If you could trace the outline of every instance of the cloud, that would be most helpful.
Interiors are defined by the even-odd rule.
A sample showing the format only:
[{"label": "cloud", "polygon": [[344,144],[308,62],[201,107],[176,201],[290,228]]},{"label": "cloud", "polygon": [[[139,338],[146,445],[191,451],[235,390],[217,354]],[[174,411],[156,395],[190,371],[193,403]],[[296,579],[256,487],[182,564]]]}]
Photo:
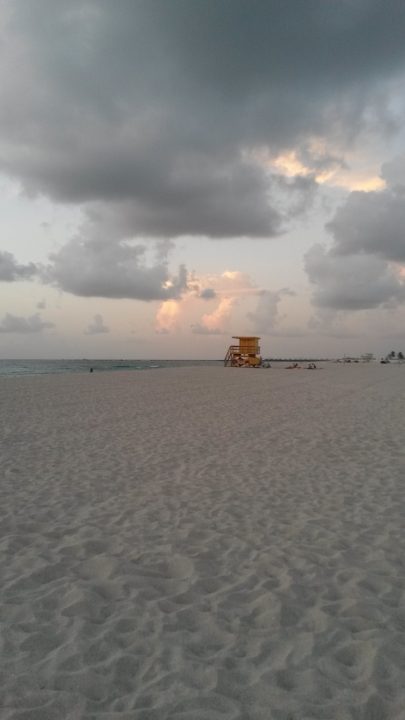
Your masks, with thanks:
[{"label": "cloud", "polygon": [[388,185],[384,190],[364,192],[351,192],[326,227],[334,239],[330,247],[315,245],[305,255],[305,266],[309,279],[315,286],[313,301],[316,306],[337,310],[358,310],[380,307],[392,307],[405,302],[405,185],[400,184],[404,178],[400,157],[382,166],[382,176]]},{"label": "cloud", "polygon": [[[19,265],[10,253],[0,253],[0,279],[10,282],[36,276],[74,295],[164,301],[177,300],[188,290],[185,267],[169,271],[168,250],[151,258],[147,248],[158,238],[185,236],[276,238],[312,206],[318,185],[327,175],[347,170],[346,152],[371,131],[385,137],[398,131],[402,121],[399,99],[392,100],[405,75],[405,5],[392,0],[280,2],[276,0],[246,2],[205,0],[197,5],[183,0],[121,0],[118,9],[108,0],[72,0],[68,2],[3,0],[0,30],[0,173],[20,182],[25,192],[80,207],[87,220],[80,233],[52,255],[48,268],[40,270],[33,264]],[[379,302],[399,302],[402,295],[393,269],[374,264],[375,257],[391,262],[404,261],[402,177],[400,163],[392,161],[382,168],[389,187],[385,194],[353,193],[328,225],[335,243],[326,259],[310,255],[306,263],[315,287],[315,302],[347,307]],[[378,281],[374,292],[347,287],[347,299],[339,292],[338,280],[343,274],[339,256],[350,256],[364,276]],[[226,295],[226,278],[223,289],[206,285],[218,294]],[[240,294],[258,292],[253,287],[240,289]],[[327,270],[325,283],[318,268]]]},{"label": "cloud", "polygon": [[135,245],[130,242],[115,240],[98,240],[92,237],[78,237],[73,239],[50,257],[51,263],[43,272],[43,281],[56,285],[64,291],[77,295],[87,297],[128,298],[150,301],[178,298],[187,286],[187,272],[184,266],[180,266],[177,276],[171,276],[168,269],[168,262],[163,253],[161,244],[155,247],[156,255],[154,262],[148,265],[145,259],[146,249],[144,245]]},{"label": "cloud", "polygon": [[388,261],[405,262],[405,188],[388,188],[384,191],[374,192],[351,192],[346,201],[336,212],[334,217],[326,226],[333,236],[334,242],[333,250],[336,254],[345,255],[360,253],[375,255]]},{"label": "cloud", "polygon": [[279,304],[284,296],[293,296],[296,294],[287,288],[284,288],[277,291],[262,290],[259,295],[257,306],[254,312],[249,312],[247,316],[254,327],[255,331],[265,334],[272,333],[280,318],[279,313]]},{"label": "cloud", "polygon": [[165,300],[160,306],[157,313],[155,323],[155,331],[160,334],[168,334],[176,328],[178,315],[179,315],[180,308],[179,303],[174,300]]},{"label": "cloud", "polygon": [[[194,334],[215,335],[229,334],[229,323],[234,307],[245,299],[258,295],[262,292],[253,282],[248,273],[235,270],[227,270],[219,274],[210,274],[198,276],[194,271],[188,275],[186,287],[180,298],[165,301],[160,305],[156,316],[155,329],[158,333],[168,333],[181,328],[190,328]],[[201,299],[209,306],[210,310],[201,315]]]},{"label": "cloud", "polygon": [[[216,157],[208,158],[196,154],[190,149],[191,158],[185,157],[180,161],[176,157],[170,160],[172,167],[166,169],[158,164],[154,171],[154,185],[146,178],[139,177],[134,187],[129,177],[121,191],[105,196],[96,192],[94,198],[87,198],[87,211],[91,219],[97,218],[99,226],[110,233],[126,237],[174,237],[184,235],[209,236],[215,238],[246,236],[266,237],[280,234],[287,219],[286,213],[280,213],[275,205],[269,205],[269,192],[271,184],[276,191],[278,187],[267,178],[264,169],[253,163],[239,158],[224,158],[220,163]],[[138,159],[134,158],[134,167],[138,168]],[[161,161],[165,163],[163,147]],[[79,195],[75,202],[81,202]],[[141,168],[136,172],[143,173]]]},{"label": "cloud", "polygon": [[405,300],[405,285],[396,269],[379,257],[362,253],[339,255],[326,249],[320,245],[315,245],[307,253],[305,257],[305,268],[310,281],[315,287],[313,301],[316,306],[338,310],[360,310],[370,308],[375,308],[381,305],[389,306]]},{"label": "cloud", "polygon": [[405,188],[405,155],[401,155],[383,164],[381,170],[381,176],[392,188],[396,189],[396,188],[404,190]]},{"label": "cloud", "polygon": [[247,294],[256,294],[261,291],[257,287],[249,274],[243,271],[231,270],[225,270],[222,274],[214,276],[211,279],[213,287],[215,288],[218,295],[222,294],[231,295],[235,297]]},{"label": "cloud", "polygon": [[227,330],[227,324],[231,316],[234,305],[237,301],[236,297],[223,297],[216,308],[211,313],[207,313],[202,316],[200,323],[192,325],[192,329],[193,333],[202,334],[224,334]]},{"label": "cloud", "polygon": [[27,318],[17,316],[7,313],[0,323],[0,333],[18,333],[22,334],[35,333],[40,333],[45,329],[54,327],[53,323],[43,321],[39,313],[37,313]]},{"label": "cloud", "polygon": [[212,274],[199,277],[194,274],[190,279],[189,286],[199,297],[203,297],[207,300],[217,299],[218,303],[213,310],[202,315],[199,321],[191,324],[192,332],[196,334],[213,335],[229,334],[230,330],[229,325],[234,307],[244,298],[261,294],[262,290],[256,286],[248,273],[237,270],[226,270],[220,274]]},{"label": "cloud", "polygon": [[224,296],[234,297],[248,295],[255,295],[261,292],[248,273],[242,271],[232,270],[226,270],[221,273],[213,273],[199,276],[194,272],[190,273],[187,285],[190,293],[194,293],[196,297],[206,300],[210,300]]},{"label": "cloud", "polygon": [[36,266],[32,263],[25,265],[18,264],[12,254],[8,252],[4,252],[0,251],[0,281],[5,282],[11,282],[30,279],[36,275],[38,271]]},{"label": "cloud", "polygon": [[342,340],[353,340],[365,335],[364,328],[355,327],[354,329],[350,327],[352,318],[346,311],[339,311],[326,307],[317,307],[316,314],[311,317],[308,322],[308,327],[309,331],[317,335],[322,335],[326,337]]},{"label": "cloud", "polygon": [[216,291],[212,288],[203,288],[199,294],[199,297],[203,299],[208,300],[215,299],[217,295]]},{"label": "cloud", "polygon": [[105,325],[101,314],[95,314],[92,322],[88,326],[84,333],[84,334],[88,335],[92,335],[109,333],[109,328]]},{"label": "cloud", "polygon": [[[275,156],[292,147],[306,148],[312,137],[338,138],[348,144],[370,122],[379,122],[384,131],[391,131],[390,117],[383,113],[385,85],[405,71],[405,6],[392,1],[366,0],[355,3],[254,1],[246,12],[246,0],[235,0],[231,3],[206,0],[197,7],[181,0],[145,2],[121,1],[118,9],[106,0],[73,0],[68,4],[39,0],[34,4],[16,0],[6,0],[2,6],[0,84],[0,167],[3,173],[20,180],[27,192],[44,194],[58,201],[79,204],[86,210],[100,212],[113,225],[127,228],[120,238],[188,234],[227,237],[244,235],[269,237],[281,233],[290,214],[300,212],[311,185],[301,186],[301,201],[281,213],[277,201],[277,178],[259,163],[248,162],[246,153],[265,147]],[[334,156],[318,158],[318,165],[336,162]],[[289,190],[296,196],[294,183]]]}]

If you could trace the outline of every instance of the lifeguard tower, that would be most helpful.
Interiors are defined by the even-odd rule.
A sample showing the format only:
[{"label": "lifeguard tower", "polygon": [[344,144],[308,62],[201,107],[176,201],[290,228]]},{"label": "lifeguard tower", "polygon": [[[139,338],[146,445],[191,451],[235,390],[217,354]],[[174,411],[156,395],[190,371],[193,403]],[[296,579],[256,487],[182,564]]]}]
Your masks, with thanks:
[{"label": "lifeguard tower", "polygon": [[258,367],[261,365],[262,359],[260,355],[260,348],[259,343],[260,337],[252,336],[233,336],[233,339],[239,340],[238,344],[234,344],[229,347],[224,360],[224,366],[239,367]]}]

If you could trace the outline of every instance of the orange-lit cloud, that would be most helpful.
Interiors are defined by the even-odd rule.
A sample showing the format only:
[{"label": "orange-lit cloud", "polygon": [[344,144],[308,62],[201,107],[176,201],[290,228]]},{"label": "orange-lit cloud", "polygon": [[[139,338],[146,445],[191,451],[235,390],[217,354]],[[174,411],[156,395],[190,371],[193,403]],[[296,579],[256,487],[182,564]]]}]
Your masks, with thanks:
[{"label": "orange-lit cloud", "polygon": [[236,298],[225,297],[221,299],[219,304],[212,313],[207,313],[202,316],[201,325],[209,331],[214,332],[212,331],[225,330],[224,325],[231,315],[233,307],[236,301]]},{"label": "orange-lit cloud", "polygon": [[339,148],[329,147],[323,138],[313,138],[307,145],[305,155],[305,162],[299,151],[293,148],[288,149],[276,155],[271,154],[267,148],[252,151],[248,154],[250,159],[266,168],[270,171],[274,171],[289,178],[313,176],[317,183],[337,187],[341,187],[350,191],[375,191],[387,187],[384,179],[379,176],[377,166],[370,167],[368,162],[365,158],[358,156],[354,153],[346,153],[344,162]]},{"label": "orange-lit cloud", "polygon": [[270,162],[272,166],[284,175],[288,177],[292,177],[297,175],[304,176],[310,175],[313,171],[308,167],[307,167],[299,160],[295,151],[291,150],[272,159]]},{"label": "orange-lit cloud", "polygon": [[227,270],[220,274],[208,274],[200,277],[194,276],[189,284],[198,294],[206,288],[210,288],[214,290],[216,295],[220,295],[235,296],[247,294],[257,294],[259,290],[252,280],[248,273],[235,270]]},{"label": "orange-lit cloud", "polygon": [[[200,276],[194,273],[190,274],[187,285],[190,292],[183,294],[180,300],[170,300],[162,302],[158,309],[155,320],[155,330],[159,333],[169,333],[181,326],[192,327],[194,333],[218,334],[228,331],[228,324],[235,306],[241,299],[259,295],[263,291],[255,285],[249,274],[238,270],[226,270],[219,274],[208,274]],[[201,315],[202,310],[208,307],[207,311]],[[204,294],[209,289],[212,293]]]},{"label": "orange-lit cloud", "polygon": [[164,333],[169,332],[176,327],[180,309],[180,302],[173,300],[168,300],[161,303],[157,312],[155,322],[155,331],[159,333]]},{"label": "orange-lit cloud", "polygon": [[358,177],[354,176],[345,180],[343,177],[341,183],[334,183],[351,190],[352,191],[362,191],[367,192],[381,190],[386,187],[386,183],[381,177],[377,176],[370,176],[368,177],[359,175]]},{"label": "orange-lit cloud", "polygon": [[337,187],[341,187],[351,191],[374,191],[382,189],[386,186],[385,182],[380,176],[363,171],[349,170],[340,166],[335,166],[321,171],[304,165],[299,159],[295,151],[291,151],[278,156],[271,162],[272,166],[287,177],[312,175],[318,184],[325,184]]}]

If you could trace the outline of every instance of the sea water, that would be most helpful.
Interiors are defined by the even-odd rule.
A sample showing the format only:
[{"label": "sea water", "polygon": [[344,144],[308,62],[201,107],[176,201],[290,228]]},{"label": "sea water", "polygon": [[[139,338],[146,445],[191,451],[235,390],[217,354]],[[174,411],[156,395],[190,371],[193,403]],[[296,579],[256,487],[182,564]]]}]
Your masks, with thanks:
[{"label": "sea water", "polygon": [[34,375],[90,372],[90,368],[95,372],[130,370],[146,370],[157,371],[161,368],[220,365],[224,362],[220,360],[165,360],[109,359],[100,360],[88,359],[74,359],[42,360],[0,359],[0,376]]}]

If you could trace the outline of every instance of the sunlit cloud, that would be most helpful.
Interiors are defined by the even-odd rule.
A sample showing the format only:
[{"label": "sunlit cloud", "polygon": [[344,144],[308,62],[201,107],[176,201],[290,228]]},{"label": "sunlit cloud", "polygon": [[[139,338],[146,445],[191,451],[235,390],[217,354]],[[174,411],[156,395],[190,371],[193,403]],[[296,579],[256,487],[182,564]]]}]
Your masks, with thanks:
[{"label": "sunlit cloud", "polygon": [[[231,296],[238,296],[248,294],[257,295],[260,291],[248,273],[236,270],[226,270],[219,274],[193,275],[192,282],[189,283],[189,287],[193,287],[194,291],[201,297],[206,298],[214,293],[214,297],[222,295]],[[205,289],[209,289],[208,296]]]},{"label": "sunlit cloud", "polygon": [[362,176],[361,174],[357,175],[354,174],[345,176],[336,177],[336,182],[331,183],[338,187],[342,187],[351,191],[358,191],[369,192],[383,190],[386,186],[385,180],[378,176]]},{"label": "sunlit cloud", "polygon": [[347,151],[344,153],[339,149],[327,144],[326,140],[322,138],[313,138],[307,142],[305,148],[290,148],[276,154],[270,152],[269,148],[260,148],[249,152],[249,157],[260,166],[265,168],[271,173],[275,173],[287,178],[313,178],[317,184],[341,188],[351,191],[374,191],[386,188],[385,180],[379,175],[377,166],[367,167],[370,161]]},{"label": "sunlit cloud", "polygon": [[207,313],[202,316],[201,324],[210,331],[224,329],[224,324],[230,317],[234,306],[236,302],[236,298],[225,297],[221,299],[219,304],[212,313]]},{"label": "sunlit cloud", "polygon": [[[239,270],[227,269],[221,273],[210,273],[199,275],[194,272],[190,273],[187,282],[188,292],[184,293],[179,300],[163,302],[157,313],[155,329],[160,333],[167,333],[176,328],[182,327],[191,327],[193,333],[218,335],[230,331],[229,324],[233,310],[239,302],[248,302],[250,297],[255,297],[263,293],[263,289],[257,286],[249,274]],[[201,301],[211,309],[201,315]]]},{"label": "sunlit cloud", "polygon": [[180,303],[174,300],[168,300],[161,303],[157,312],[155,322],[155,331],[162,334],[171,332],[176,328],[180,310]]},{"label": "sunlit cloud", "polygon": [[291,151],[279,155],[271,161],[271,165],[285,176],[290,177],[297,176],[295,175],[306,176],[312,174],[311,168],[307,167],[299,160],[295,151],[291,150]]}]

